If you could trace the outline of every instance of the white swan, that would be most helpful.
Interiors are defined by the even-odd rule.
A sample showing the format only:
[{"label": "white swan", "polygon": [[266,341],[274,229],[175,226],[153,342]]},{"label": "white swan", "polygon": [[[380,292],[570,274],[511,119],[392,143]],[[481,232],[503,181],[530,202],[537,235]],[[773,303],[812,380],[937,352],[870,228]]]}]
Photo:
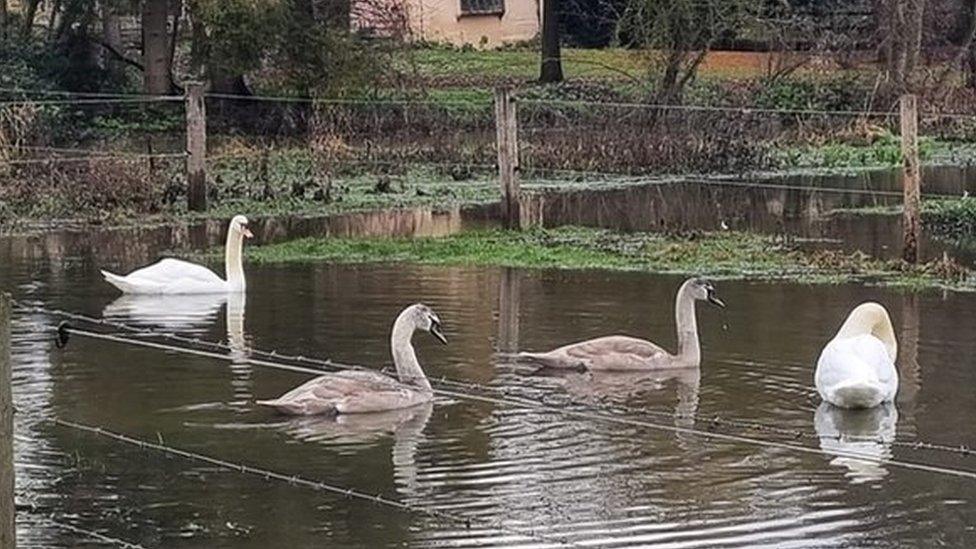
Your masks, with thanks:
[{"label": "white swan", "polygon": [[824,348],[818,360],[815,375],[815,385],[823,400],[842,408],[869,408],[894,399],[898,385],[898,374],[894,363],[897,356],[897,343],[888,313],[884,307],[878,303],[868,302],[860,305],[853,310],[836,335]]},{"label": "white swan", "polygon": [[228,230],[225,253],[226,280],[222,279],[208,268],[181,260],[169,258],[164,259],[154,264],[135,271],[125,276],[118,275],[102,270],[101,272],[105,279],[124,293],[131,294],[195,294],[245,291],[245,281],[242,263],[242,240],[253,236],[247,227],[248,221],[244,215],[238,215],[231,220]]},{"label": "white swan", "polygon": [[257,401],[257,404],[272,407],[285,414],[297,415],[340,414],[382,412],[410,407],[433,400],[432,388],[417,359],[411,339],[415,330],[426,330],[446,345],[447,341],[441,330],[439,317],[428,306],[418,303],[408,307],[401,312],[394,323],[391,336],[391,349],[398,379],[377,372],[360,370],[349,370],[323,375],[311,380],[276,399]]}]

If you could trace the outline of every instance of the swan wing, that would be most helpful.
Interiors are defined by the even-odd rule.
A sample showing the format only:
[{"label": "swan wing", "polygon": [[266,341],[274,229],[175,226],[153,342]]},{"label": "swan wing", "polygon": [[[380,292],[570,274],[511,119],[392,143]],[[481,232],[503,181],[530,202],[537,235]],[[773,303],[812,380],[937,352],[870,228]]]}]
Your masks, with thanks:
[{"label": "swan wing", "polygon": [[646,369],[668,354],[662,348],[648,341],[628,336],[617,335],[603,337],[574,344],[558,349],[554,353],[561,352],[570,363],[576,363],[590,369],[599,370],[621,370]]},{"label": "swan wing", "polygon": [[173,258],[165,258],[154,264],[131,272],[126,278],[132,280],[138,280],[162,284],[169,283],[177,279],[205,282],[224,282],[221,278],[211,270],[203,266]]},{"label": "swan wing", "polygon": [[102,273],[106,280],[125,293],[138,294],[186,294],[215,292],[227,289],[227,283],[208,268],[185,261],[171,258],[167,258],[149,266],[137,270],[123,277],[103,270]]},{"label": "swan wing", "polygon": [[409,385],[404,384],[393,378],[377,372],[357,371],[346,371],[320,376],[311,380],[276,399],[257,402],[261,404],[274,407],[285,413],[301,415],[375,412],[402,408],[429,400],[429,394]]}]

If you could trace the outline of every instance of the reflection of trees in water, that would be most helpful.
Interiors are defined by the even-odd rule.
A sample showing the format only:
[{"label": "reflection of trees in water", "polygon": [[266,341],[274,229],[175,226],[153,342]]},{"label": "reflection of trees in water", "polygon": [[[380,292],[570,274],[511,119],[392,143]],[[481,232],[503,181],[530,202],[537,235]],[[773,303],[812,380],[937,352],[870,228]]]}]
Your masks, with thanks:
[{"label": "reflection of trees in water", "polygon": [[[888,459],[892,457],[891,443],[895,440],[898,411],[893,403],[889,403],[869,409],[861,410],[850,410],[838,408],[824,401],[817,409],[814,416],[814,427],[820,439],[820,447],[827,452],[836,451],[856,453],[870,458]],[[846,475],[853,484],[880,480],[886,476],[888,472],[885,466],[876,462],[839,455],[829,463],[848,469]]]}]

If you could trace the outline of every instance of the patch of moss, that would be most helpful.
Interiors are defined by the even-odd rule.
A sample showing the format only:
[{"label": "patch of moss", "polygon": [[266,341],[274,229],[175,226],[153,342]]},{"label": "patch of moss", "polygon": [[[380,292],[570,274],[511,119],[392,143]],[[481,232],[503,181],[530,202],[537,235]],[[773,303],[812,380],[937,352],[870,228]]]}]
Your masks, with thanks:
[{"label": "patch of moss", "polygon": [[750,233],[728,232],[674,236],[644,233],[624,234],[603,230],[571,227],[551,230],[537,229],[519,233],[498,230],[467,232],[443,238],[395,239],[354,239],[312,238],[253,248],[248,253],[249,261],[260,263],[306,262],[327,261],[341,263],[402,262],[444,265],[496,265],[528,268],[597,269],[696,274],[718,278],[743,278],[763,280],[789,280],[807,283],[836,283],[858,281],[896,287],[976,289],[976,280],[969,271],[948,260],[917,266],[871,258],[864,254],[833,251],[805,251],[783,243],[772,237]]}]

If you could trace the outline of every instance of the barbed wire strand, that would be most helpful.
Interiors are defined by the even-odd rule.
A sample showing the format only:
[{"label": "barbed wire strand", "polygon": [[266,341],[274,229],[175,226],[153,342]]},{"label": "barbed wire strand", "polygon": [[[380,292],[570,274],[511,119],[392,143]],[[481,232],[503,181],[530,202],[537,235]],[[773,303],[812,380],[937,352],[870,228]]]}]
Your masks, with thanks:
[{"label": "barbed wire strand", "polygon": [[[662,104],[631,102],[612,102],[585,100],[516,98],[521,103],[540,105],[601,106],[612,108],[627,108],[661,110],[730,112],[744,114],[776,114],[887,117],[899,116],[898,111],[808,109]],[[319,98],[309,97],[207,93],[208,98],[231,100],[323,104],[374,104],[468,106],[489,106],[492,100],[454,100],[374,98]],[[55,96],[78,98],[73,100],[50,100],[52,104],[84,104],[85,100],[95,103],[117,100],[121,102],[185,102],[185,95],[154,95],[92,92],[76,92],[53,90],[34,90],[18,88],[0,88],[0,93]],[[918,115],[925,118],[965,118],[976,119],[976,114],[952,112],[923,112]],[[46,101],[42,100],[21,100],[9,101],[3,100],[0,104]]]},{"label": "barbed wire strand", "polygon": [[59,418],[51,418],[50,422],[60,426],[109,438],[116,441],[194,461],[210,464],[228,470],[302,486],[316,490],[356,499],[401,510],[406,512],[422,514],[433,518],[461,524],[468,528],[477,523],[493,530],[547,543],[553,543],[564,546],[581,546],[568,538],[541,533],[534,529],[502,523],[479,517],[467,517],[453,512],[416,505],[387,497],[379,494],[373,495],[351,488],[343,487],[297,475],[291,475],[242,463],[238,463],[166,445],[159,442],[151,442],[112,431],[101,427],[83,424]]},{"label": "barbed wire strand", "polygon": [[131,98],[106,98],[102,99],[90,98],[66,99],[46,99],[0,100],[0,108],[4,107],[28,105],[47,106],[105,105],[126,104],[143,104],[183,102],[185,100],[181,97],[133,97]]},{"label": "barbed wire strand", "polygon": [[[740,435],[701,430],[696,428],[662,424],[598,412],[575,410],[549,405],[520,397],[493,397],[437,388],[434,393],[463,400],[472,400],[499,405],[511,405],[566,415],[590,420],[623,424],[634,427],[683,434],[696,435],[730,442],[782,449],[801,453],[850,458],[865,462],[942,474],[976,480],[976,472],[875,456],[853,451],[840,449],[827,450],[788,443],[761,439]],[[55,329],[71,334],[97,339],[173,352],[181,352],[203,357],[234,362],[244,362],[250,364],[312,375],[321,375],[328,372],[322,370],[246,357],[239,358],[225,354],[112,335],[66,327]]]},{"label": "barbed wire strand", "polygon": [[315,104],[360,105],[414,105],[439,106],[492,106],[492,100],[467,100],[401,99],[386,98],[368,99],[334,98],[324,98],[281,96],[249,95],[214,93],[207,93],[206,98],[241,101],[273,102]]},{"label": "barbed wire strand", "polygon": [[[745,436],[656,423],[648,421],[589,411],[583,411],[554,406],[520,397],[495,397],[472,394],[438,387],[434,393],[462,400],[471,400],[498,405],[508,405],[555,413],[595,421],[622,424],[637,428],[642,428],[678,434],[694,435],[736,443],[775,448],[801,453],[835,457],[843,457],[860,461],[976,480],[976,472],[888,458],[842,449],[827,450],[782,442],[759,439]],[[261,360],[246,358],[239,359],[229,355],[140,340],[70,328],[62,328],[68,333],[96,339],[151,348],[158,350],[182,353],[228,361],[246,362],[250,364],[312,375],[321,375],[328,372],[322,370]]]},{"label": "barbed wire strand", "polygon": [[65,157],[55,157],[22,159],[0,160],[0,165],[34,165],[76,163],[95,161],[132,161],[154,159],[169,159],[184,158],[188,156],[184,151],[183,153],[136,153],[121,155],[92,155]]},{"label": "barbed wire strand", "polygon": [[623,108],[640,109],[703,112],[723,112],[747,115],[754,114],[818,115],[834,116],[889,117],[900,116],[897,111],[869,111],[813,109],[800,109],[722,106],[687,105],[623,102],[611,102],[584,100],[537,99],[518,99],[519,103],[534,105],[550,105],[602,107],[619,109]]},{"label": "barbed wire strand", "polygon": [[80,534],[93,539],[128,549],[145,549],[144,546],[118,538],[109,536],[95,531],[86,529],[67,523],[56,520],[50,517],[41,517],[41,520],[50,524],[58,528],[66,530],[76,534]]},{"label": "barbed wire strand", "polygon": [[[786,429],[749,419],[723,417],[716,415],[705,417],[677,413],[673,411],[630,407],[614,404],[612,408],[603,407],[601,411],[623,410],[629,413],[672,419],[684,419],[699,420],[712,426],[734,426],[772,432],[794,438],[862,440],[896,445],[914,449],[938,450],[976,457],[976,450],[960,444],[954,445],[930,443],[923,441],[896,441],[874,436],[853,437],[849,435],[821,435],[814,433],[805,433],[797,429]],[[143,328],[136,327],[123,323],[60,310],[31,306],[15,301],[14,305],[20,309],[51,314],[144,336],[157,337],[190,345],[203,346],[228,352],[240,352],[230,345]],[[332,371],[345,370],[375,371],[363,366],[338,362],[331,359],[322,359],[249,348],[247,354],[261,356],[272,361],[275,367],[283,365],[281,361],[290,361],[328,368]],[[513,391],[503,388],[440,377],[430,377],[432,382],[465,390],[487,392],[509,396]],[[329,372],[327,370],[303,368],[295,371],[317,375]],[[214,353],[216,358],[228,359],[228,355]],[[587,404],[573,401],[573,404]]]},{"label": "barbed wire strand", "polygon": [[0,87],[0,93],[27,95],[39,95],[69,97],[90,98],[127,98],[183,100],[185,96],[179,95],[150,95],[138,93],[96,92],[84,92],[57,90],[53,90],[31,89]]}]

